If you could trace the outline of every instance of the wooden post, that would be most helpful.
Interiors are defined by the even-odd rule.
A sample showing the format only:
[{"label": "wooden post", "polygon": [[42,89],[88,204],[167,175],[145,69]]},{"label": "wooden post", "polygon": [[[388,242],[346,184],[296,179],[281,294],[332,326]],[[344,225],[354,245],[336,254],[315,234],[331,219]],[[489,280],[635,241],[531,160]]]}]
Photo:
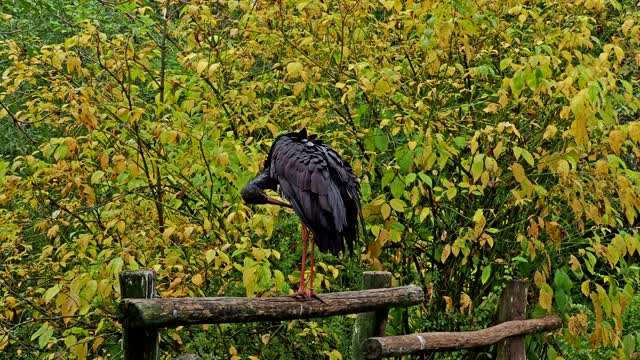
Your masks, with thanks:
[{"label": "wooden post", "polygon": [[[387,324],[388,308],[384,308],[376,311],[358,314],[355,322],[352,340],[352,360],[359,360],[365,359],[365,349],[366,341],[369,337],[384,336]],[[391,273],[384,271],[368,271],[363,273],[363,289],[387,288],[391,287]]]},{"label": "wooden post", "polygon": [[[123,337],[124,359],[127,360],[158,360],[160,355],[159,346],[159,332],[157,328],[141,327],[133,327],[125,323],[123,324]],[[119,277],[121,296],[122,299],[129,298],[153,298],[155,293],[155,272],[151,270],[140,270],[138,271],[126,271],[120,272]]]},{"label": "wooden post", "polygon": [[[498,323],[501,323],[513,320],[526,320],[527,290],[530,283],[526,280],[511,280],[501,295],[498,312]],[[500,341],[497,345],[497,360],[526,360],[525,340],[524,336],[515,336]]]}]

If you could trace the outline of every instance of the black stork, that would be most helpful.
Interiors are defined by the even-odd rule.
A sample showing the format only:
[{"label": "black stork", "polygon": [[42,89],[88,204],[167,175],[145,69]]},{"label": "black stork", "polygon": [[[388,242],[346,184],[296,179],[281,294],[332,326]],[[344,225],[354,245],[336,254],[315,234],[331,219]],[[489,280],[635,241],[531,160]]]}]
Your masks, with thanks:
[{"label": "black stork", "polygon": [[[330,252],[335,255],[345,250],[345,242],[351,252],[359,236],[358,223],[366,237],[365,225],[360,203],[360,189],[359,184],[351,168],[335,151],[312,135],[307,135],[306,129],[276,137],[263,168],[241,191],[241,196],[247,204],[272,204],[292,208],[302,221],[302,237],[303,245],[300,287],[293,297],[300,300],[319,299],[314,290],[314,249],[316,242],[321,252]],[[312,232],[311,247],[310,290],[305,292],[305,281],[304,277],[308,238],[308,229]],[[279,192],[290,204],[271,198],[264,192],[268,189]]]}]

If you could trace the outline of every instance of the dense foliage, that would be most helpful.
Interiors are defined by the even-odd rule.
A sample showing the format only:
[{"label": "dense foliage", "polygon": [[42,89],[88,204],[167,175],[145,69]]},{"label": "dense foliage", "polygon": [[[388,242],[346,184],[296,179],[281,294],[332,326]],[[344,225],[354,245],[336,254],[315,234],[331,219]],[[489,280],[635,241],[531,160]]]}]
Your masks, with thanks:
[{"label": "dense foliage", "polygon": [[[555,311],[565,319],[562,331],[528,338],[528,351],[533,358],[629,357],[640,345],[639,255],[640,177],[640,8],[633,0],[445,1],[216,1],[138,0],[122,1],[0,1],[0,350],[12,358],[104,358],[121,356],[119,328],[113,312],[120,295],[116,276],[123,269],[154,268],[162,297],[233,295],[271,296],[292,291],[299,276],[299,221],[291,212],[273,207],[248,208],[239,198],[239,188],[258,171],[275,135],[306,126],[350,160],[360,181],[370,241],[349,257],[320,256],[315,288],[323,292],[356,289],[363,269],[392,270],[396,283],[422,285],[428,295],[420,308],[393,311],[388,333],[477,329],[492,324],[498,298],[507,279],[531,278],[530,318]],[[162,347],[166,353],[197,352],[206,358],[276,358],[287,352],[300,358],[349,357],[352,316],[311,321],[181,328],[163,332]]]}]

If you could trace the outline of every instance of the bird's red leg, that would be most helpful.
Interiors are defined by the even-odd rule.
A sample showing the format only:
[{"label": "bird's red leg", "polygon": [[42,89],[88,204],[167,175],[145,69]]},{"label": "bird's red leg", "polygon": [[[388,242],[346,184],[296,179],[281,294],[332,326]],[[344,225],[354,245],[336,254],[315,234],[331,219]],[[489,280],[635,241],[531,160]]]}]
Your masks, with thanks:
[{"label": "bird's red leg", "polygon": [[308,297],[305,291],[305,283],[304,279],[305,273],[306,253],[307,251],[308,233],[306,225],[302,222],[302,235],[303,245],[302,258],[300,286],[297,292],[291,296],[297,299],[307,299]]},{"label": "bird's red leg", "polygon": [[320,298],[315,292],[314,285],[314,281],[315,259],[315,237],[312,237],[311,244],[311,258],[310,263],[311,261],[310,276],[310,290],[309,295],[308,293],[309,298],[314,298],[326,305],[325,301]]}]

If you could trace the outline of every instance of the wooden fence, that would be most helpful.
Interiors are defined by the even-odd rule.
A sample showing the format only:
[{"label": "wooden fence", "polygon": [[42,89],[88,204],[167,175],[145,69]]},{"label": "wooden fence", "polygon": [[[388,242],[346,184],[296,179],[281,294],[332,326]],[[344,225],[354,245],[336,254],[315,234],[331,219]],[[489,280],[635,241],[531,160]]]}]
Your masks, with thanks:
[{"label": "wooden fence", "polygon": [[421,354],[437,351],[449,351],[498,344],[498,359],[525,359],[524,335],[559,329],[562,325],[561,319],[555,315],[537,319],[525,320],[528,281],[518,280],[510,282],[502,295],[498,315],[498,325],[477,331],[463,332],[437,332],[385,337],[388,309],[392,307],[406,307],[423,303],[424,297],[422,289],[416,286],[391,287],[391,274],[387,272],[364,272],[364,290],[320,294],[321,301],[299,301],[286,296],[266,298],[225,297],[203,298],[161,298],[156,294],[154,272],[149,270],[120,272],[120,283],[122,298],[118,311],[119,320],[123,326],[123,344],[125,359],[159,360],[159,329],[186,325],[270,321],[315,318],[358,313],[353,335],[352,356],[354,360],[365,359],[374,359],[411,354]]}]

